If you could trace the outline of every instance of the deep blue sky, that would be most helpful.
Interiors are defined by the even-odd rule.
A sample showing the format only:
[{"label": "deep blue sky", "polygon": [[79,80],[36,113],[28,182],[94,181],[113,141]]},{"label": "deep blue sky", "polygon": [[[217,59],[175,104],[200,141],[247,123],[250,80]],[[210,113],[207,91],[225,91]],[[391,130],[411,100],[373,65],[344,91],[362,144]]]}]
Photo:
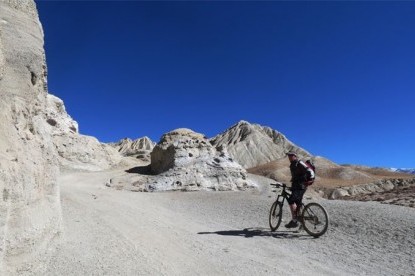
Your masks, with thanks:
[{"label": "deep blue sky", "polygon": [[415,2],[178,2],[36,1],[44,30],[48,71],[49,91],[64,100],[68,112],[79,124],[81,133],[94,136],[104,142],[117,141],[123,137],[137,138],[148,135],[155,142],[166,132],[183,126],[212,137],[241,120],[268,126],[285,134],[290,140],[314,154],[326,157],[336,162],[389,167],[415,167]]}]

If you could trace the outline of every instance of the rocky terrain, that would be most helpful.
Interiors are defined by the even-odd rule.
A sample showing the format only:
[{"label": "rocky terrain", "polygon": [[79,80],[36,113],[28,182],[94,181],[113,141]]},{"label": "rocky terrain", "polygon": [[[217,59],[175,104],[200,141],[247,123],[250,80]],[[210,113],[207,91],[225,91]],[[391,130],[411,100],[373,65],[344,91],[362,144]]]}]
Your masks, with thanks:
[{"label": "rocky terrain", "polygon": [[415,208],[415,178],[404,179],[384,179],[376,181],[372,183],[343,187],[331,190],[325,190],[325,196],[332,199],[354,200],[363,201],[377,201],[383,203],[393,204]]},{"label": "rocky terrain", "polygon": [[150,155],[156,143],[151,140],[151,139],[147,137],[143,137],[135,140],[132,140],[128,138],[125,138],[115,143],[109,143],[109,145],[113,147],[123,156],[135,157],[136,158],[145,161],[150,161]]},{"label": "rocky terrain", "polygon": [[[60,181],[65,234],[65,241],[50,261],[46,275],[239,275],[410,275],[415,269],[415,261],[413,257],[415,209],[376,202],[365,202],[321,199],[317,197],[311,198],[327,208],[330,219],[329,231],[317,240],[296,229],[287,229],[282,226],[275,232],[269,232],[268,219],[269,209],[276,196],[269,188],[269,179],[248,174],[249,179],[259,184],[258,189],[250,189],[244,192],[231,191],[223,192],[194,192],[132,193],[128,191],[105,188],[104,183],[113,176],[124,172],[119,170],[101,172],[88,172],[63,174]],[[289,219],[289,209],[284,208],[283,226]]]},{"label": "rocky terrain", "polygon": [[[310,188],[318,194],[323,197],[331,199],[337,199],[367,201],[378,201],[410,207],[414,207],[415,194],[412,193],[415,179],[411,174],[396,172],[380,168],[374,168],[352,165],[338,165],[322,157],[311,158],[316,166],[316,181]],[[291,176],[288,168],[289,164],[287,158],[282,158],[247,170],[248,172],[267,177],[279,182],[289,183]]]},{"label": "rocky terrain", "polygon": [[151,153],[151,163],[147,166],[138,167],[127,170],[125,175],[115,177],[111,179],[107,186],[111,187],[122,188],[134,191],[168,191],[175,190],[186,191],[209,190],[217,191],[238,190],[244,190],[255,185],[247,180],[247,172],[237,163],[232,160],[228,155],[225,149],[213,147],[204,136],[189,129],[177,129],[163,135]]},{"label": "rocky terrain", "polygon": [[[413,256],[414,230],[414,196],[415,181],[412,175],[353,165],[338,165],[322,157],[315,156],[291,142],[282,134],[270,128],[242,121],[210,139],[189,129],[181,128],[163,134],[157,144],[146,137],[135,140],[125,139],[113,144],[101,144],[96,138],[80,134],[78,123],[67,114],[62,100],[48,93],[46,57],[43,48],[43,32],[33,0],[0,0],[0,191],[2,195],[0,202],[0,275],[220,275],[268,275],[273,274],[296,275],[407,275],[415,271]],[[290,175],[286,151],[295,151],[303,158],[311,158],[317,166],[317,181],[306,195],[306,200],[318,201],[326,207],[331,217],[329,231],[318,240],[312,239],[303,232],[282,227],[272,234],[268,229],[268,210],[276,196],[268,184],[275,181],[289,182]],[[287,207],[283,221],[290,220]],[[191,193],[180,193],[176,191],[199,191]]]}]

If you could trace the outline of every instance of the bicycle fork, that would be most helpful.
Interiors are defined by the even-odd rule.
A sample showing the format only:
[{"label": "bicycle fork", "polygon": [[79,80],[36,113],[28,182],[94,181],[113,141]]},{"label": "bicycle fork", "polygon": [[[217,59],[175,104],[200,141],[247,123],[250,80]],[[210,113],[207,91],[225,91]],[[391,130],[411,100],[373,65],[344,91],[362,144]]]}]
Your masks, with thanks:
[{"label": "bicycle fork", "polygon": [[302,213],[304,209],[304,205],[302,202],[298,207],[297,205],[296,213],[296,217],[297,219],[300,223],[298,230],[299,231],[303,230],[303,223],[304,223],[303,219],[303,215]]}]

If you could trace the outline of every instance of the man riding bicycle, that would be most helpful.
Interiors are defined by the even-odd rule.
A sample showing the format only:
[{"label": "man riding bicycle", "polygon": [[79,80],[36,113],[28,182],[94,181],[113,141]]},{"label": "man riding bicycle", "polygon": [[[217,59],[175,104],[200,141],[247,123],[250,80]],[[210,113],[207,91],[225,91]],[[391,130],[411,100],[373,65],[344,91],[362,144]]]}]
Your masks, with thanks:
[{"label": "man riding bicycle", "polygon": [[294,228],[299,226],[297,218],[297,207],[301,205],[304,194],[306,191],[308,186],[312,184],[314,180],[315,176],[313,170],[307,166],[304,162],[299,160],[296,153],[291,151],[287,153],[287,155],[290,161],[290,166],[292,187],[291,188],[292,192],[291,196],[287,199],[291,211],[292,219],[289,223],[284,226],[287,228]]}]

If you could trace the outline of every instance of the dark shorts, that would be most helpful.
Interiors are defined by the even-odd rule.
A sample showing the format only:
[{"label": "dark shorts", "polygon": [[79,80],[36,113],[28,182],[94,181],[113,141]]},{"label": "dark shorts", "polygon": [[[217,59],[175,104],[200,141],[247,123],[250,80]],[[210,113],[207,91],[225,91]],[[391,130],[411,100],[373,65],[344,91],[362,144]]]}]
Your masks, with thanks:
[{"label": "dark shorts", "polygon": [[290,196],[287,200],[290,205],[294,203],[298,205],[301,205],[304,194],[306,191],[306,189],[294,189],[296,190],[292,190],[292,194]]}]

